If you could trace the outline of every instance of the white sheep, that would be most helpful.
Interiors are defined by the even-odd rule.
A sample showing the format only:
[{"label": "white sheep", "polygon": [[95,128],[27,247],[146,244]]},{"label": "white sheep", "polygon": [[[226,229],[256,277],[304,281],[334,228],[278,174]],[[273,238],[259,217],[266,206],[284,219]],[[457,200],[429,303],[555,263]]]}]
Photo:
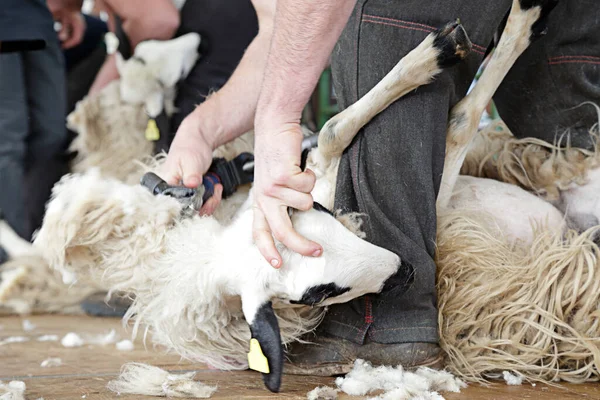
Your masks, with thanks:
[{"label": "white sheep", "polygon": [[154,196],[142,186],[131,186],[103,176],[97,170],[66,177],[55,187],[42,227],[36,236],[35,243],[53,268],[103,278],[113,289],[131,292],[135,297],[126,317],[132,317],[153,331],[155,341],[175,350],[182,356],[223,368],[247,368],[248,340],[255,338],[266,359],[266,368],[251,366],[262,371],[266,386],[273,391],[279,391],[283,362],[283,345],[315,327],[326,305],[345,302],[364,294],[380,292],[391,276],[403,278],[404,270],[398,255],[365,241],[355,234],[357,227],[349,224],[353,218],[337,218],[330,212],[338,163],[343,151],[362,126],[398,98],[419,86],[429,83],[444,68],[460,62],[469,52],[471,44],[462,26],[452,23],[429,36],[403,59],[383,80],[358,102],[329,121],[319,135],[319,146],[308,154],[307,166],[316,173],[315,208],[305,212],[292,211],[292,223],[299,233],[323,245],[323,255],[317,258],[301,256],[278,243],[285,267],[276,271],[263,258],[252,240],[251,194],[228,225],[221,224],[213,217],[183,217],[181,203],[167,196]]}]

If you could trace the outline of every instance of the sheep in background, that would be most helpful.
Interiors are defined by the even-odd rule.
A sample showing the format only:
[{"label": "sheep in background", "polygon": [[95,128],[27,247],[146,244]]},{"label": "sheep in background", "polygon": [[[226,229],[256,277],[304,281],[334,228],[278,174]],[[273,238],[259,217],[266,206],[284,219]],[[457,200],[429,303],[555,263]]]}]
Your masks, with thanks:
[{"label": "sheep in background", "polygon": [[[154,144],[151,137],[146,137],[146,130],[151,119],[160,114],[164,108],[168,115],[176,112],[173,106],[176,83],[186,77],[199,56],[197,52],[201,37],[196,33],[189,33],[172,40],[164,41],[148,40],[137,45],[133,56],[125,62],[117,51],[117,65],[121,78],[109,84],[101,91],[78,102],[75,109],[67,118],[67,126],[78,134],[71,144],[69,150],[78,153],[71,166],[73,172],[84,172],[96,166],[103,175],[113,177],[130,184],[137,184],[144,171],[137,161],[145,161],[152,156]],[[111,52],[116,48],[116,37],[112,34],[107,34],[107,46]]]}]

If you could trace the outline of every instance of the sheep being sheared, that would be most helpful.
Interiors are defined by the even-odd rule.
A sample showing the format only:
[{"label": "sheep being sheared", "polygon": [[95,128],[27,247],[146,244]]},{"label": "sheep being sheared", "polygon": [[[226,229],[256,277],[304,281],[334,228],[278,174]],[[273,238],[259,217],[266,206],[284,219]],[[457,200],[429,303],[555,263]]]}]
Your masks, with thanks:
[{"label": "sheep being sheared", "polygon": [[65,177],[55,188],[42,227],[36,236],[35,243],[53,268],[101,278],[114,289],[133,293],[135,297],[126,317],[131,317],[151,330],[155,341],[172,349],[185,357],[221,368],[247,368],[248,341],[253,338],[264,353],[268,368],[250,366],[262,371],[266,386],[275,392],[279,389],[283,363],[282,345],[298,338],[305,332],[315,327],[326,305],[345,302],[364,294],[380,292],[391,277],[407,280],[398,255],[360,239],[355,226],[346,227],[352,218],[338,219],[327,210],[331,203],[338,163],[343,151],[363,125],[393,102],[410,91],[429,82],[445,68],[460,62],[470,51],[471,44],[462,26],[452,23],[430,35],[418,46],[403,58],[386,77],[358,102],[332,119],[320,132],[318,148],[311,150],[307,158],[307,165],[318,176],[314,192],[315,208],[304,212],[291,211],[292,224],[300,234],[323,245],[323,255],[317,258],[302,256],[278,244],[285,268],[274,270],[262,256],[252,240],[252,194],[226,227],[212,217],[184,216],[181,203],[169,196],[154,196],[142,186],[130,186],[92,171]]}]

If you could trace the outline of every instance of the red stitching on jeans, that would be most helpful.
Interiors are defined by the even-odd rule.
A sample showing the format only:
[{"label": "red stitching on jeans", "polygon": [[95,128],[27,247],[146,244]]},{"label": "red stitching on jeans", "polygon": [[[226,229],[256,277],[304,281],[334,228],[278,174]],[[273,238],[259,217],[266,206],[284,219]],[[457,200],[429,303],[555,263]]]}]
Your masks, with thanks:
[{"label": "red stitching on jeans", "polygon": [[[412,30],[421,31],[429,33],[431,33],[432,32],[424,29],[397,24],[383,22],[369,19],[367,19],[363,17],[362,21],[372,23],[390,26],[402,28]],[[481,55],[485,55],[485,52],[480,50],[472,49],[472,51],[476,53]],[[478,46],[479,47],[483,48],[484,47]]]},{"label": "red stitching on jeans", "polygon": [[553,65],[569,63],[578,63],[593,64],[600,65],[600,61],[580,60],[564,60],[562,61],[553,61],[555,62],[550,61],[549,64],[549,65]]},{"label": "red stitching on jeans", "polygon": [[435,30],[438,28],[424,24],[407,21],[396,19],[377,16],[375,15],[364,14],[363,13],[364,17],[368,17],[376,19],[380,19],[384,20],[400,22],[406,24],[424,27],[429,29],[431,30]]},{"label": "red stitching on jeans", "polygon": [[581,58],[585,59],[587,58],[595,60],[600,60],[600,57],[591,56],[579,55],[577,56],[563,56],[551,57],[547,60],[551,60],[570,59],[577,59]]},{"label": "red stitching on jeans", "polygon": [[378,24],[391,26],[398,27],[406,29],[418,31],[422,31],[427,33],[431,33],[431,31],[425,29],[413,27],[397,24],[389,23],[378,21],[363,18],[362,22],[368,22]]},{"label": "red stitching on jeans", "polygon": [[372,304],[370,299],[367,295],[365,298],[365,324],[371,324],[374,322],[374,318],[372,314]]},{"label": "red stitching on jeans", "polygon": [[488,49],[485,47],[481,46],[474,43],[472,43],[472,47],[473,46],[482,50],[485,52]]}]

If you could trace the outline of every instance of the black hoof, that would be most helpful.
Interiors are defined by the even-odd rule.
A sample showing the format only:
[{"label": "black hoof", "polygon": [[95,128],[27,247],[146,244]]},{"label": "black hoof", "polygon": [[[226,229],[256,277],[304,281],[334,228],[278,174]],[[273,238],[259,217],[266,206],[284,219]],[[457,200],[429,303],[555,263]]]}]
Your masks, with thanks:
[{"label": "black hoof", "polygon": [[434,45],[439,51],[438,58],[438,64],[440,68],[446,68],[457,64],[466,58],[471,51],[472,47],[472,43],[462,25],[457,21],[447,24],[436,32],[436,36],[434,40]]}]

